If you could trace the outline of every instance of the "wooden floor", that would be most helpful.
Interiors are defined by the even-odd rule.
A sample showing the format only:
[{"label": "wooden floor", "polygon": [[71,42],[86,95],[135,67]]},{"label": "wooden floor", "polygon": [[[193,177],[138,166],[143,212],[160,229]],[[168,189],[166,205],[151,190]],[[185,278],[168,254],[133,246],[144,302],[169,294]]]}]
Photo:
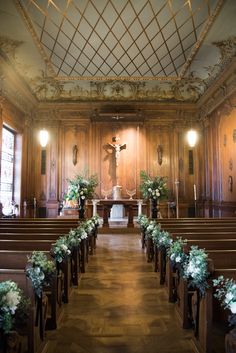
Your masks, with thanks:
[{"label": "wooden floor", "polygon": [[141,249],[140,238],[139,234],[99,234],[97,245],[96,254],[91,256],[87,272],[83,275],[78,288],[74,289],[69,303],[65,308],[64,314],[58,329],[48,333],[49,343],[47,353],[174,353],[193,353],[194,351],[191,341],[191,331],[182,330],[175,315],[174,305],[167,301],[165,290],[159,286],[156,273],[152,272],[152,265],[146,262],[144,254]]}]

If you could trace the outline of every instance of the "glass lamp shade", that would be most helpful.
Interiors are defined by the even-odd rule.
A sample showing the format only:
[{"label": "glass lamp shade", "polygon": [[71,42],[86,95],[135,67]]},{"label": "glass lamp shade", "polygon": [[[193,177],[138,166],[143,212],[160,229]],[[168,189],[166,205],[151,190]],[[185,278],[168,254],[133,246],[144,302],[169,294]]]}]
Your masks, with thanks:
[{"label": "glass lamp shade", "polygon": [[187,140],[190,147],[194,147],[196,143],[197,139],[197,132],[195,130],[191,129],[187,132]]},{"label": "glass lamp shade", "polygon": [[46,146],[48,142],[49,136],[48,131],[47,131],[44,129],[40,131],[39,134],[39,138],[41,147],[44,147],[42,148],[46,147]]}]

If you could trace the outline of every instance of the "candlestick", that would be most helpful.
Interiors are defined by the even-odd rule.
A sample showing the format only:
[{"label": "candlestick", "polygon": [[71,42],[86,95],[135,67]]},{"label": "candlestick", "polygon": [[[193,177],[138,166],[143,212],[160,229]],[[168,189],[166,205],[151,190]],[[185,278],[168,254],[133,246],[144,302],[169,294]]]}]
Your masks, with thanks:
[{"label": "candlestick", "polygon": [[176,192],[176,218],[179,218],[179,202],[178,198],[179,194],[178,196],[178,191],[179,181],[177,180],[175,180],[174,184],[175,182]]},{"label": "candlestick", "polygon": [[194,201],[198,200],[197,199],[196,194],[196,186],[194,183],[193,187],[194,193]]}]

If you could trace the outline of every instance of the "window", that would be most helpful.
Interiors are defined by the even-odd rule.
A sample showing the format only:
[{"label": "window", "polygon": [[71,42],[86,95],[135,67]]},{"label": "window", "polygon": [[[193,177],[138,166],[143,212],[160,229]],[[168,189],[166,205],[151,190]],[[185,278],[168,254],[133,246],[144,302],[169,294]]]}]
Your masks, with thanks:
[{"label": "window", "polygon": [[3,126],[2,135],[2,145],[1,168],[1,190],[0,188],[1,196],[1,202],[3,206],[10,206],[14,198],[14,174],[15,140],[15,133],[9,129]]}]

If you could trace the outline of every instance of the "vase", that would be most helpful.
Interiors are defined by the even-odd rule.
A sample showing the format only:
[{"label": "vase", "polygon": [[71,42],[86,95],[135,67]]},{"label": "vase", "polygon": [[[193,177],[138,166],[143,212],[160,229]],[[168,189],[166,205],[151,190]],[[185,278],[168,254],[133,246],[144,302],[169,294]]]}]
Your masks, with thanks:
[{"label": "vase", "polygon": [[79,208],[78,210],[79,214],[79,219],[85,219],[85,199],[79,198],[78,202]]},{"label": "vase", "polygon": [[157,199],[151,199],[151,217],[152,219],[156,219],[158,215],[158,203],[159,203]]}]

